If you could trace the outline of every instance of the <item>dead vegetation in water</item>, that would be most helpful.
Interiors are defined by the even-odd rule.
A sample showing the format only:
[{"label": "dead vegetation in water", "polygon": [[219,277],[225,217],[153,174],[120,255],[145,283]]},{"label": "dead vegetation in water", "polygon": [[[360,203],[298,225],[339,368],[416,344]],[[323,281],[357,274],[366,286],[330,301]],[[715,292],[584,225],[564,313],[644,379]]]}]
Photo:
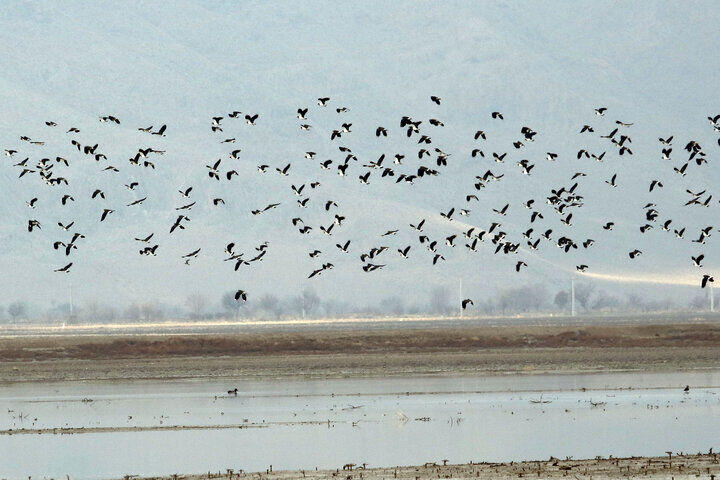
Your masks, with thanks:
[{"label": "dead vegetation in water", "polygon": [[496,463],[471,461],[463,464],[449,464],[447,460],[432,460],[417,466],[400,466],[380,468],[371,468],[364,463],[348,463],[329,470],[314,469],[291,471],[274,471],[271,464],[264,472],[245,472],[238,468],[192,475],[173,475],[166,477],[147,477],[156,480],[254,479],[277,480],[385,480],[389,479],[406,480],[469,479],[494,480],[527,479],[588,480],[609,480],[634,478],[676,480],[704,479],[713,480],[720,475],[720,466],[717,453],[705,454],[672,454],[662,457],[646,457],[578,459],[567,458],[563,459],[552,457],[546,460]]}]

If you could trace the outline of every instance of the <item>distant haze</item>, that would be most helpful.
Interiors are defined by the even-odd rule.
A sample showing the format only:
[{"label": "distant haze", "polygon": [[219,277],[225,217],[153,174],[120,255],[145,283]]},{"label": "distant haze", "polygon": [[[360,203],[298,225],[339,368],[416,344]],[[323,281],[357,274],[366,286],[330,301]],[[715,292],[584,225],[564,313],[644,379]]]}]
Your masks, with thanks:
[{"label": "distant haze", "polygon": [[[199,292],[217,303],[224,292],[244,288],[253,300],[270,291],[282,297],[312,287],[321,297],[361,305],[395,295],[423,304],[434,286],[442,285],[479,300],[510,286],[542,283],[553,293],[568,286],[578,264],[589,264],[588,276],[610,290],[686,300],[694,295],[703,272],[720,274],[717,230],[704,246],[691,243],[703,226],[718,226],[718,136],[705,117],[720,113],[719,12],[714,2],[257,2],[201,1],[151,2],[9,1],[0,10],[0,149],[20,150],[11,160],[0,152],[0,263],[4,304],[18,299],[40,305],[67,301],[71,281],[76,302],[184,304],[188,295]],[[398,124],[403,114],[422,121],[421,132],[432,136],[433,146],[451,154],[440,175],[407,186],[374,171],[367,186],[358,181],[364,163],[405,153],[407,170],[417,169],[417,135],[409,140]],[[497,255],[487,239],[476,254],[468,251],[461,233],[471,226],[486,228],[499,220],[512,241],[522,243],[519,254]],[[16,163],[28,155],[33,163],[44,157],[68,157],[68,187],[47,187],[36,174],[18,179]],[[586,199],[567,228],[545,200],[551,189],[572,185],[570,178],[578,170],[587,173],[577,190]],[[548,227],[579,242],[594,237],[596,246],[566,254],[549,242],[530,252],[521,233],[532,226],[535,238]],[[74,263],[71,275],[52,272],[69,261],[51,243],[69,236],[55,224],[72,221],[87,237],[69,257]],[[267,258],[235,273],[222,250],[230,241],[251,257],[261,242],[269,241]],[[642,235],[637,228],[645,223],[643,205],[656,202],[660,218],[688,228],[684,241],[659,226]],[[615,128],[615,119],[628,122],[634,156],[621,156],[598,136]],[[167,234],[184,200],[176,191],[192,185],[196,202],[185,231]],[[688,158],[682,148],[691,138],[703,145],[709,164],[690,167],[684,179],[672,172]],[[436,265],[409,225],[421,220],[447,260]],[[166,150],[154,171],[127,163],[140,146]],[[382,244],[390,247],[376,263],[388,264],[382,271],[363,273],[358,255]],[[219,159],[240,173],[232,182],[209,180],[206,166]],[[319,181],[307,209],[299,208],[290,186]],[[99,146],[109,159],[98,163],[75,150],[69,139]],[[157,257],[141,257],[135,238],[153,233],[160,246]],[[715,193],[710,207],[685,207],[687,189]],[[358,157],[345,177],[338,176],[334,166],[345,158],[336,146],[348,145]],[[472,183],[488,169],[506,177],[477,192]],[[317,227],[330,224],[336,212],[348,217],[341,230],[327,238]],[[523,125],[538,131],[535,141],[516,151],[513,147]],[[546,219],[533,226],[522,203],[532,197]],[[438,215],[452,207],[471,209],[471,215],[449,223]],[[255,127],[226,117],[234,110],[260,114]],[[661,160],[659,138],[674,135],[672,161]],[[603,162],[575,158],[579,148],[608,152]],[[136,128],[168,124],[166,138],[151,137]],[[300,131],[296,109],[309,106],[310,132]],[[289,221],[299,215],[315,230],[301,236]],[[352,132],[331,143],[330,132],[351,121]],[[336,268],[308,281],[308,274],[325,261]],[[211,116],[224,115],[222,135],[210,132]],[[524,176],[516,163],[524,158],[537,165],[530,176]],[[60,207],[59,198],[66,190],[77,199],[72,207]],[[200,247],[201,255],[186,266],[179,257]],[[106,203],[89,199],[95,187],[107,191]],[[100,123],[98,117],[111,114],[122,120],[119,126]],[[279,208],[254,217],[249,211],[280,202]],[[706,255],[702,271],[690,263],[690,255]],[[665,187],[650,194],[647,187],[652,179],[661,179]],[[106,222],[98,223],[103,207],[118,210]],[[491,152],[509,152],[504,164],[493,163]],[[27,233],[30,218],[40,220],[43,230]],[[410,258],[404,261],[395,250],[412,244]],[[389,129],[387,140],[374,137],[378,124]],[[457,232],[457,247],[444,246],[444,237]],[[35,147],[19,140],[22,135],[47,142]],[[474,142],[473,133],[485,129],[488,142]],[[146,195],[144,205],[126,209],[125,204]],[[578,134],[583,124],[595,126],[595,135]],[[491,212],[510,202],[507,218]],[[487,158],[470,158],[474,147],[483,148]],[[327,213],[322,206],[330,198],[340,207]],[[317,97],[331,97],[327,109],[316,106]],[[644,255],[630,262],[627,253],[637,247]],[[136,193],[122,187],[132,180],[142,185]],[[466,205],[465,194],[476,193],[481,201]],[[560,154],[555,164],[544,159],[548,150]],[[320,161],[334,159],[332,170],[320,170]],[[334,246],[352,240],[347,256]],[[518,274],[513,267],[522,258],[529,266]],[[617,223],[612,233],[600,228],[607,220]],[[288,178],[274,171],[291,162]],[[430,117],[443,120],[445,128],[429,126]],[[595,117],[594,107],[607,106],[605,117]],[[228,205],[213,207],[213,197],[224,197]],[[495,109],[505,114],[502,122],[489,118]],[[73,125],[82,131],[74,138],[64,132]],[[318,260],[307,256],[316,247],[324,252]],[[242,148],[239,160],[229,159],[229,151]],[[398,236],[379,238],[390,229],[400,229]],[[616,172],[618,188],[604,184]],[[443,98],[439,107],[429,100],[431,94]],[[271,166],[265,175],[256,170],[261,163]],[[39,197],[35,211],[24,202]],[[314,160],[303,158],[306,151],[318,152]],[[236,137],[235,144],[219,144],[226,137]],[[119,173],[100,171],[110,163]]]}]

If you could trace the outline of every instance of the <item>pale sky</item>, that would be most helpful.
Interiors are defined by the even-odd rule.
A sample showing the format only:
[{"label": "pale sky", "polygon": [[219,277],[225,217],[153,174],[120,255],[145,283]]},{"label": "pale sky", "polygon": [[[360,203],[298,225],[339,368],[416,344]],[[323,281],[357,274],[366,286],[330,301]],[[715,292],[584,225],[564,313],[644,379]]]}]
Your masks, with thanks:
[{"label": "pale sky", "polygon": [[[686,188],[697,191],[717,185],[717,135],[705,117],[720,113],[717,89],[720,78],[718,12],[713,2],[374,2],[350,3],[312,2],[205,2],[185,0],[166,4],[67,1],[7,2],[1,12],[0,145],[20,152],[0,165],[0,270],[5,274],[4,295],[41,304],[66,298],[71,277],[79,301],[143,301],[149,297],[178,304],[195,291],[218,299],[225,291],[242,288],[256,296],[272,290],[281,296],[312,286],[320,295],[360,303],[399,293],[420,302],[434,284],[455,285],[461,278],[469,295],[482,299],[507,286],[543,281],[554,292],[575,276],[575,266],[586,262],[595,276],[642,280],[625,286],[610,281],[608,289],[642,288],[647,278],[672,283],[695,282],[700,272],[690,264],[690,255],[705,253],[706,272],[719,265],[715,237],[702,247],[691,243],[701,228],[717,221],[719,191],[710,209],[684,207]],[[486,228],[495,219],[491,209],[512,204],[502,225],[514,242],[526,243],[521,233],[530,227],[524,201],[533,197],[546,218],[542,227],[564,232],[558,217],[544,201],[550,189],[571,184],[569,177],[579,170],[589,174],[580,181],[586,205],[575,212],[574,226],[565,232],[577,240],[596,238],[597,248],[566,255],[549,243],[538,251],[500,257],[488,243],[473,255],[462,245],[441,248],[448,261],[436,267],[408,224],[427,217],[429,236],[440,241],[461,228],[443,221],[438,212],[464,205],[475,179],[489,168],[507,177],[483,190],[465,224]],[[408,141],[397,122],[404,114],[424,121],[422,130],[451,157],[441,175],[410,187],[383,180],[374,172],[368,187],[357,181],[363,163],[402,152],[416,164],[417,141]],[[58,206],[59,189],[47,187],[37,175],[20,178],[14,163],[29,155],[32,162],[61,155],[72,159],[67,190],[78,200],[71,210]],[[578,148],[606,149],[600,139],[577,134],[586,122],[603,134],[615,127],[615,119],[631,122],[632,158],[609,151],[604,163],[575,159]],[[353,123],[353,133],[343,138],[360,159],[346,179],[320,169],[319,160],[343,161],[328,133],[345,121]],[[55,223],[72,221],[87,237],[70,256],[75,265],[70,276],[52,272],[67,261],[51,244],[68,236]],[[232,240],[249,256],[266,239],[271,245],[266,259],[237,274],[224,259],[223,247]],[[643,204],[657,202],[662,217],[688,227],[685,242],[657,227],[643,236],[637,228],[644,223]],[[256,127],[224,121],[235,144],[223,146],[210,130],[210,118],[236,110],[260,114]],[[65,130],[77,125],[82,143],[97,144],[120,171],[113,176],[73,149]],[[681,149],[692,138],[702,144],[711,162],[680,179],[671,169],[687,156]],[[198,203],[186,230],[171,238],[167,233],[183,200],[176,190],[193,185]],[[140,146],[167,150],[153,173],[130,166],[127,160]],[[505,164],[470,158],[475,130],[489,132],[485,152],[509,152]],[[316,227],[333,221],[321,206],[332,198],[348,221],[339,234],[325,238]],[[390,247],[383,271],[363,273],[359,254],[381,244]],[[218,158],[241,173],[233,182],[212,183],[204,167]],[[298,209],[290,186],[321,181],[307,210]],[[154,232],[160,245],[158,257],[140,257],[134,237]],[[539,132],[536,141],[517,152],[511,147],[525,125]],[[675,136],[673,162],[661,163],[658,137]],[[289,222],[298,215],[316,228],[311,237],[301,237]],[[136,128],[167,123],[166,138],[149,138]],[[306,275],[324,261],[335,263],[335,269],[309,282]],[[297,107],[310,107],[308,133],[298,130]],[[515,163],[525,157],[537,166],[530,177],[522,176]],[[88,197],[96,187],[108,191],[108,202],[99,205]],[[254,218],[249,210],[280,201],[277,210]],[[187,267],[179,256],[201,247],[202,255]],[[98,116],[115,114],[123,123],[114,127],[98,122]],[[664,180],[664,189],[649,196],[647,186],[653,178]],[[124,204],[147,194],[147,205],[131,211]],[[381,142],[373,134],[378,124],[388,127],[391,136]],[[394,250],[412,243],[413,255],[405,262]],[[344,257],[334,243],[351,239],[352,251]],[[117,210],[108,223],[97,222],[104,207]],[[294,166],[286,179],[273,171],[289,162]],[[609,189],[603,180],[618,172],[618,189]],[[33,147],[18,139],[22,134],[47,143]],[[393,227],[402,230],[395,238],[381,239],[378,235]],[[43,230],[27,233],[27,221],[35,217]],[[122,184],[139,181],[143,192],[128,192]],[[599,227],[612,219],[618,225],[610,236]],[[327,109],[319,109],[315,102],[321,96],[332,97]],[[645,253],[630,263],[626,253],[636,247]],[[219,210],[209,200],[220,195],[229,203]],[[548,150],[561,154],[556,164],[543,159]],[[513,266],[521,258],[529,267],[517,276]],[[442,130],[426,124],[432,116],[446,123]],[[496,109],[506,116],[501,125],[489,118]],[[227,158],[233,148],[244,150],[239,161]],[[307,256],[314,247],[324,251],[320,261]],[[254,167],[268,163],[271,171],[263,176]],[[593,108],[608,107],[605,117],[595,117]],[[24,203],[34,197],[40,199],[34,211]],[[440,107],[430,102],[429,95],[443,97]],[[304,159],[307,150],[319,152],[315,160]],[[342,105],[350,110],[339,116],[333,109]]]}]

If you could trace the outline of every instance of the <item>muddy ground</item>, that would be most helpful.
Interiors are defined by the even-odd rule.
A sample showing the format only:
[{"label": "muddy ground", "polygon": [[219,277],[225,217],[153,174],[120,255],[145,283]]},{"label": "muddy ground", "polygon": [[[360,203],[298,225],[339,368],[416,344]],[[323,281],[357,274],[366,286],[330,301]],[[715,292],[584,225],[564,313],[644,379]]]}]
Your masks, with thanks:
[{"label": "muddy ground", "polygon": [[452,328],[289,332],[260,332],[237,334],[92,336],[55,336],[9,337],[0,339],[0,382],[241,377],[334,377],[412,375],[460,375],[557,372],[562,373],[645,370],[662,371],[720,369],[720,327],[712,324],[653,325],[456,327]]},{"label": "muddy ground", "polygon": [[421,466],[378,468],[365,468],[355,465],[338,466],[336,470],[271,471],[269,466],[265,472],[251,473],[231,471],[206,473],[198,475],[179,475],[157,478],[157,480],[183,479],[196,480],[216,478],[222,479],[291,480],[299,479],[314,480],[381,480],[480,479],[485,480],[538,479],[598,480],[635,478],[677,480],[702,479],[713,480],[720,475],[720,466],[717,455],[704,453],[692,455],[668,455],[664,457],[639,457],[616,459],[601,458],[581,460],[551,458],[547,460],[504,463],[469,463],[458,465],[443,465],[443,461],[433,461]]}]

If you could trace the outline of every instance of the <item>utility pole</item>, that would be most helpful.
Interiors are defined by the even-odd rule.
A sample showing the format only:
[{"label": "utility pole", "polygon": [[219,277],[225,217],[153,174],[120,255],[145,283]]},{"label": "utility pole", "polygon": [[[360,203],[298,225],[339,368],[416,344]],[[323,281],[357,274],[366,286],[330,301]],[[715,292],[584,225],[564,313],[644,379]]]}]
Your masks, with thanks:
[{"label": "utility pole", "polygon": [[714,312],[714,289],[712,285],[710,285],[709,293],[710,305],[710,312]]},{"label": "utility pole", "polygon": [[576,313],[575,308],[575,296],[574,283],[574,279],[571,279],[571,316],[573,316],[574,317]]}]

